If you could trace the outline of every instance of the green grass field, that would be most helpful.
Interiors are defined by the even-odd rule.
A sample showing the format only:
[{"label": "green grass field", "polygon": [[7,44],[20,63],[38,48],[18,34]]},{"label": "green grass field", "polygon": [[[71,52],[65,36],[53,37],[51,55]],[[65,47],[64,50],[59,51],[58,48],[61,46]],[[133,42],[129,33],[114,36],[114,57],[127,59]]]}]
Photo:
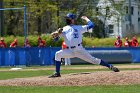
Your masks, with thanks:
[{"label": "green grass field", "polygon": [[67,87],[69,86],[65,87],[67,86],[59,87],[45,87],[39,86],[31,87],[33,86],[27,87],[16,87],[6,86],[6,87],[4,86],[0,87],[0,93],[140,93],[140,85],[136,85],[120,86],[111,86],[107,85],[109,86],[84,86],[80,87],[76,86]]},{"label": "green grass field", "polygon": [[[60,86],[62,87],[54,86],[23,86],[25,87],[17,86],[0,86],[0,93],[140,93],[140,85],[111,85],[104,85],[100,86],[99,85],[95,86]],[[8,70],[11,68],[0,68],[0,74],[1,72],[0,79],[1,80],[3,80],[15,78],[23,78],[27,77],[42,76],[47,76],[53,73],[53,70],[44,70],[47,68],[54,68],[54,66],[50,66],[44,67],[37,66],[35,67],[23,67],[23,69],[22,70],[12,71]],[[73,69],[69,70],[64,68],[82,67],[91,67],[94,65],[75,65],[73,66],[67,66],[69,67],[61,66],[63,67],[61,68],[66,70],[62,70],[62,74],[74,73],[87,72],[102,71],[107,70],[109,70],[104,68],[102,69]],[[121,70],[140,70],[140,68],[121,68]],[[35,70],[30,70],[30,69],[34,69]],[[123,66],[122,63],[121,66]],[[139,63],[138,65],[140,65]],[[41,67],[41,71],[40,69]],[[45,69],[42,69],[43,68]]]}]

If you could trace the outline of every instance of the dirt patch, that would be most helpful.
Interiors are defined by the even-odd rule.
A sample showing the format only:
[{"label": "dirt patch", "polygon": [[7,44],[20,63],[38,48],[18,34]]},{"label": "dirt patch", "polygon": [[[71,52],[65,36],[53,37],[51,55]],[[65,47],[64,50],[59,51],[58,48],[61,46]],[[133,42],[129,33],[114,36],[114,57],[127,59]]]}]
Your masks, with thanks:
[{"label": "dirt patch", "polygon": [[136,84],[140,84],[140,71],[138,70],[134,70],[132,71],[123,71],[115,73],[116,72],[106,71],[100,71],[89,73],[79,73],[67,74],[60,76],[62,77],[56,78],[48,78],[48,76],[35,77],[27,78],[19,78],[4,80],[0,80],[0,86],[80,86],[101,85],[125,85]]}]

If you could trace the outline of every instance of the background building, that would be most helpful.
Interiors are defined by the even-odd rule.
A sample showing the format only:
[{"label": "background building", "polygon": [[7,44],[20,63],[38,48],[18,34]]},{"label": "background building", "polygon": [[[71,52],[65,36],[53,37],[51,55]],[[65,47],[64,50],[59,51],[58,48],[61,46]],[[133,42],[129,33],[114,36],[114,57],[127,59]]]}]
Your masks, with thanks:
[{"label": "background building", "polygon": [[130,1],[128,0],[126,0],[123,6],[126,10],[125,13],[127,14],[123,16],[122,24],[123,22],[122,29],[123,30],[122,33],[123,31],[122,35],[124,36],[129,35],[127,36],[131,35],[129,36],[133,35],[138,34],[140,33],[140,19],[139,21],[140,17],[140,13],[139,15],[140,9],[140,0],[130,0],[132,2],[128,2]]},{"label": "background building", "polygon": [[119,8],[115,8],[111,1],[109,0],[100,0],[97,5],[96,7],[98,8],[100,13],[101,13],[100,16],[97,17],[104,22],[105,26],[104,25],[105,32],[107,37],[114,37],[119,35],[119,36],[123,37],[128,36],[132,36],[140,33],[140,0],[114,0],[114,2],[117,6],[117,3]]}]

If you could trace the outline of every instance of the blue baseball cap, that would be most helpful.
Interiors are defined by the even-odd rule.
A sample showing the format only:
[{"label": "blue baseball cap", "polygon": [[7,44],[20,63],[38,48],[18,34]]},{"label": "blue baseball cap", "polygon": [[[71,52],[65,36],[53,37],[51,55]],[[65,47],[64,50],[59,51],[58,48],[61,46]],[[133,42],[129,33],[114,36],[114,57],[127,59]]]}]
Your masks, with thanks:
[{"label": "blue baseball cap", "polygon": [[69,13],[64,17],[66,18],[75,19],[76,17],[76,15],[71,13]]}]

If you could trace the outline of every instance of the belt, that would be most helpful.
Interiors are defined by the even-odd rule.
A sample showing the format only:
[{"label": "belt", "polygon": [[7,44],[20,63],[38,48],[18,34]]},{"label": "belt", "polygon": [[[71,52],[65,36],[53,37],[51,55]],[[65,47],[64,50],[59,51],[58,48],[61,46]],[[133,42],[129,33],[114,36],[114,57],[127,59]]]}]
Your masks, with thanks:
[{"label": "belt", "polygon": [[[67,49],[71,48],[72,49],[77,47],[75,46],[69,46],[71,47],[66,47]],[[82,43],[78,44],[78,46],[82,45],[80,44]]]}]

